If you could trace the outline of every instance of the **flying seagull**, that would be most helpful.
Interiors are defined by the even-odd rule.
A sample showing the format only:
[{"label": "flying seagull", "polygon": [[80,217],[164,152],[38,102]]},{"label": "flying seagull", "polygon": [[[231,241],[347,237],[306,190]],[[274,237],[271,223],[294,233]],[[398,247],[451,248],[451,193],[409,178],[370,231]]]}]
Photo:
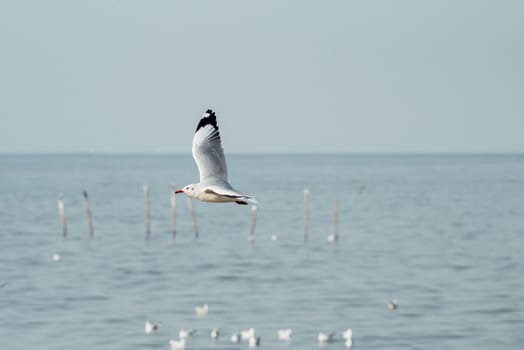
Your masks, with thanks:
[{"label": "flying seagull", "polygon": [[200,173],[200,182],[186,185],[185,187],[176,191],[175,193],[184,193],[189,196],[202,201],[211,202],[234,202],[238,204],[246,205],[250,203],[256,204],[256,200],[237,191],[227,182],[227,167],[215,114],[212,110],[208,109],[203,115],[197,126],[193,139],[192,153]]}]

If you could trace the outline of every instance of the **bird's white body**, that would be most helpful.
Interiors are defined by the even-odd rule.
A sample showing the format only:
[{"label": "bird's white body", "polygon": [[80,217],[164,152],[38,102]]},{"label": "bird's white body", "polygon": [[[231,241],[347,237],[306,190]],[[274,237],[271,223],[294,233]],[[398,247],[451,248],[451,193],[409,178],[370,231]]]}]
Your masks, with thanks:
[{"label": "bird's white body", "polygon": [[170,343],[171,350],[181,350],[185,349],[186,343],[186,339],[181,339],[179,340],[169,340],[169,345]]},{"label": "bird's white body", "polygon": [[241,334],[241,339],[245,341],[246,340],[250,340],[248,339],[253,338],[256,336],[254,328],[249,328],[249,329],[241,331],[240,336]]},{"label": "bird's white body", "polygon": [[318,334],[318,338],[317,338],[319,343],[325,343],[330,342],[332,341],[335,334],[334,332],[330,333],[325,333],[321,332]]},{"label": "bird's white body", "polygon": [[336,234],[330,234],[329,236],[328,234],[327,241],[331,243],[332,243],[336,241],[338,237],[337,236]]},{"label": "bird's white body", "polygon": [[254,348],[254,347],[258,347],[260,344],[260,337],[252,336],[254,337],[250,337],[248,341],[249,345],[249,347]]},{"label": "bird's white body", "polygon": [[351,348],[352,346],[352,339],[346,339],[345,343],[345,347],[347,348]]},{"label": "bird's white body", "polygon": [[241,338],[240,334],[236,333],[234,333],[233,335],[232,333],[231,339],[230,337],[232,343],[238,343],[241,339]]},{"label": "bird's white body", "polygon": [[218,339],[219,335],[219,332],[217,328],[213,328],[211,332],[211,338],[214,340]]},{"label": "bird's white body", "polygon": [[215,114],[212,110],[207,110],[203,115],[197,127],[193,138],[192,153],[200,173],[200,182],[187,185],[182,189],[176,191],[176,193],[185,193],[186,195],[201,201],[219,203],[234,202],[245,205],[249,203],[257,203],[254,198],[247,196],[236,190],[229,184],[228,180],[227,167]]},{"label": "bird's white body", "polygon": [[182,329],[179,331],[179,335],[180,339],[185,339],[191,336],[195,333],[195,330],[188,331],[183,329]]},{"label": "bird's white body", "polygon": [[279,329],[277,333],[278,335],[278,339],[281,340],[290,340],[292,337],[293,332],[292,329],[288,328],[289,329]]},{"label": "bird's white body", "polygon": [[149,321],[146,321],[145,324],[145,332],[146,334],[150,334],[157,330],[158,329],[158,325],[153,323]]},{"label": "bird's white body", "polygon": [[209,309],[208,304],[205,304],[201,306],[196,306],[195,308],[195,312],[197,316],[204,316],[208,314]]},{"label": "bird's white body", "polygon": [[347,330],[343,332],[343,338],[347,340],[348,339],[352,339],[352,337],[353,333],[351,328],[348,328]]},{"label": "bird's white body", "polygon": [[397,309],[398,307],[398,302],[395,300],[394,300],[388,303],[388,309],[391,311],[393,311]]}]

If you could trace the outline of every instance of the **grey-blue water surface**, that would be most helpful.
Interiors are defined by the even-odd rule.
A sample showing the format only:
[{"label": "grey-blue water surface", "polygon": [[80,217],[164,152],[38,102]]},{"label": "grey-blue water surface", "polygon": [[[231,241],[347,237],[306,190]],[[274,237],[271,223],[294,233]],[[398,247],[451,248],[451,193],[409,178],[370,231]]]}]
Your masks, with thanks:
[{"label": "grey-blue water surface", "polygon": [[[523,349],[524,340],[524,155],[458,155],[380,156],[347,155],[261,156],[227,156],[231,183],[241,191],[255,196],[259,202],[255,244],[247,242],[251,221],[250,206],[194,202],[200,231],[199,240],[195,240],[184,197],[178,197],[177,239],[172,237],[169,186],[199,181],[197,170],[190,155],[125,156],[119,155],[2,155],[0,161],[0,349],[169,349],[168,339],[176,338],[180,328],[198,330],[188,342],[187,349],[223,349],[248,348],[246,343],[234,345],[228,340],[232,332],[253,326],[261,337],[261,349],[318,349],[316,338],[319,331],[337,331],[338,340],[324,348],[342,349],[341,332],[350,326],[354,331],[354,349]],[[143,184],[150,185],[152,225],[150,240],[145,239]],[[89,240],[81,193],[84,188],[89,192],[95,227],[94,238]],[[63,192],[70,236],[62,242],[57,205],[58,192]],[[340,200],[340,238],[335,245],[325,239],[332,230],[333,200]],[[304,244],[303,189],[311,190],[309,244]],[[291,342],[277,341],[276,329],[289,326],[295,331]],[[159,331],[149,336],[144,333],[145,319],[161,322]],[[193,307],[207,302],[210,308],[208,317],[196,318]],[[214,344],[208,335],[211,327],[219,327],[222,337]],[[387,310],[387,302],[396,298],[400,307],[393,312]],[[50,257],[57,252],[63,258],[56,263]],[[277,242],[270,239],[272,234],[278,234]]]}]

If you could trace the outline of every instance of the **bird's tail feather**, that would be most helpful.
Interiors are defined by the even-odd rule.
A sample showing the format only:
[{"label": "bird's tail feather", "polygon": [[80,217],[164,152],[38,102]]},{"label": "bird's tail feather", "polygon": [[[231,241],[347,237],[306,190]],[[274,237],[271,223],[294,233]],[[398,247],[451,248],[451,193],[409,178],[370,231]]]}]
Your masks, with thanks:
[{"label": "bird's tail feather", "polygon": [[247,196],[243,199],[247,202],[251,204],[255,204],[254,205],[258,204],[258,201],[253,197],[252,197]]}]

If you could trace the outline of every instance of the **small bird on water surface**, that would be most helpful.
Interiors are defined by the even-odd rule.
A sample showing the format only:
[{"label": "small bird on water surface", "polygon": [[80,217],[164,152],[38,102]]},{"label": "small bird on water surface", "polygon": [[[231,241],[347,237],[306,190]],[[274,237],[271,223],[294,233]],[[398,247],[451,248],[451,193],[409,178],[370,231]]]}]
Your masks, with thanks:
[{"label": "small bird on water surface", "polygon": [[217,328],[213,328],[211,332],[211,337],[213,340],[217,340],[219,336],[219,330]]},{"label": "small bird on water surface", "polygon": [[342,333],[343,337],[345,340],[345,347],[347,348],[351,348],[353,344],[352,340],[353,332],[351,328],[348,328],[347,330]]},{"label": "small bird on water surface", "polygon": [[200,182],[186,185],[185,187],[176,191],[175,193],[184,193],[188,196],[207,202],[215,202],[219,203],[232,202],[239,204],[246,205],[250,203],[256,204],[256,200],[249,196],[247,196],[236,190],[230,185],[227,179],[227,167],[215,114],[210,108],[203,115],[197,126],[193,139],[192,150],[193,157],[199,170],[200,178]]},{"label": "small bird on water surface", "polygon": [[254,328],[248,328],[250,329],[240,331],[240,335],[242,340],[248,340],[256,337],[256,332]]},{"label": "small bird on water surface", "polygon": [[395,300],[393,300],[388,303],[388,310],[393,311],[397,309],[398,307],[398,302]]},{"label": "small bird on water surface", "polygon": [[260,346],[260,337],[256,336],[252,336],[254,337],[249,338],[248,343],[249,343],[249,347],[252,348]]},{"label": "small bird on water surface", "polygon": [[152,334],[154,331],[158,330],[158,325],[153,323],[149,321],[146,321],[145,324],[145,333],[148,334]]},{"label": "small bird on water surface", "polygon": [[197,316],[206,316],[208,313],[209,309],[208,304],[205,304],[201,306],[196,306],[195,308],[195,312]]},{"label": "small bird on water surface", "polygon": [[231,339],[230,337],[232,343],[238,343],[241,339],[241,337],[239,333],[233,333],[231,337]]},{"label": "small bird on water surface", "polygon": [[186,343],[186,339],[181,339],[179,340],[169,340],[169,345],[170,343],[171,350],[181,350],[185,349]]},{"label": "small bird on water surface", "polygon": [[292,337],[293,332],[292,329],[288,328],[289,329],[280,329],[277,331],[277,335],[279,340],[290,340]]},{"label": "small bird on water surface", "polygon": [[179,334],[179,338],[182,339],[187,339],[189,337],[193,336],[196,331],[197,330],[193,330],[187,331],[189,330],[180,329]]},{"label": "small bird on water surface", "polygon": [[317,338],[319,343],[323,344],[324,343],[332,342],[335,334],[335,332],[327,333],[320,332]]}]

